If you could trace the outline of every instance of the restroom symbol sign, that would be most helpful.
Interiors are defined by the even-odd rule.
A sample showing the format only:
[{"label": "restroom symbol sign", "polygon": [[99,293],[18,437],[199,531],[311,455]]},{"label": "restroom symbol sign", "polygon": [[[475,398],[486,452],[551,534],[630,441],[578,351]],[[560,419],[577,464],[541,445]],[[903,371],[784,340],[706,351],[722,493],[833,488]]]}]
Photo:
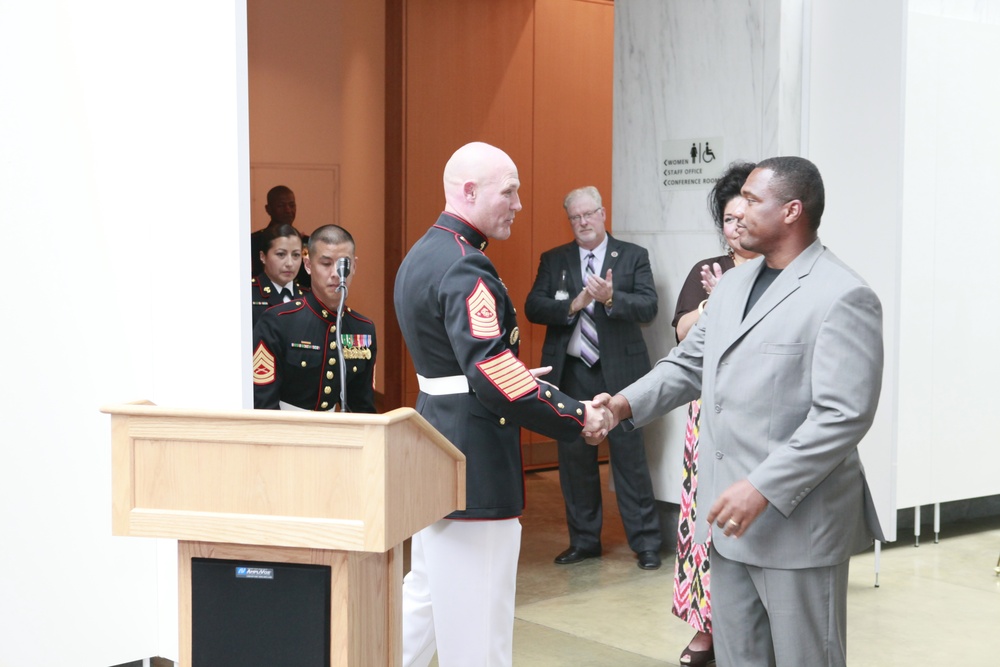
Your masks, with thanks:
[{"label": "restroom symbol sign", "polygon": [[710,146],[710,141],[705,141],[704,143],[698,142],[693,142],[690,151],[692,164],[707,163],[714,161],[715,155]]},{"label": "restroom symbol sign", "polygon": [[662,142],[658,179],[661,183],[661,187],[667,190],[710,189],[725,170],[724,142],[722,137],[701,137],[686,139],[670,140]]}]

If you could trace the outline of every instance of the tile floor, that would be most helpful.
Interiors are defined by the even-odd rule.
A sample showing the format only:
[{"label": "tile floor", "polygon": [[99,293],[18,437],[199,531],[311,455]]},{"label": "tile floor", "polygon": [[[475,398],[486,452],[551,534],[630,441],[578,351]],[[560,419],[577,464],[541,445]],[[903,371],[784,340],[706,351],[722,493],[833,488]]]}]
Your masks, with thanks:
[{"label": "tile floor", "polygon": [[[568,545],[557,471],[527,474],[528,506],[523,519],[523,537],[519,568],[513,661],[517,667],[596,666],[637,667],[678,665],[678,658],[692,633],[686,624],[671,615],[672,554],[664,554],[664,567],[657,571],[640,571],[625,541],[613,494],[605,492],[604,557],[568,566],[555,566],[551,560]],[[1000,578],[993,573],[1000,550],[1000,516],[986,520],[943,526],[939,544],[925,531],[918,549],[909,535],[882,550],[879,588],[874,587],[874,551],[859,554],[852,563],[849,599],[849,664],[853,667],[881,667],[939,665],[1000,667]]]}]

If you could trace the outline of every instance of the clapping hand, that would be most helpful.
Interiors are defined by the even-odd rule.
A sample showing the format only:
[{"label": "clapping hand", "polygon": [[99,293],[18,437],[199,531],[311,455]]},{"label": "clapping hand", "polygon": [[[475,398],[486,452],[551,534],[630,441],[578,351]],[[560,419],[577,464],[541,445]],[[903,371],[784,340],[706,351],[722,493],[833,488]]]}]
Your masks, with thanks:
[{"label": "clapping hand", "polygon": [[710,267],[706,264],[701,266],[701,283],[707,294],[711,294],[714,288],[717,284],[723,273],[720,264],[717,262]]},{"label": "clapping hand", "polygon": [[606,275],[603,279],[596,275],[592,275],[588,276],[584,289],[591,299],[599,303],[604,303],[613,297],[613,277],[612,270],[608,268]]}]

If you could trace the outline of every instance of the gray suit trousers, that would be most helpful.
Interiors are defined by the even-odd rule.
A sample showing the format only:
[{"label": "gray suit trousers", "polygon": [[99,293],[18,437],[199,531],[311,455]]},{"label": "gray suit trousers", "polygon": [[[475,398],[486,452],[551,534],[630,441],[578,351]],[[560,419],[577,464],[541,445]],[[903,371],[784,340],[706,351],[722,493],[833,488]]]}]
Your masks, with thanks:
[{"label": "gray suit trousers", "polygon": [[718,554],[713,545],[711,550],[713,630],[717,667],[846,667],[846,615],[849,559],[837,565],[800,569],[761,568],[730,560]]}]

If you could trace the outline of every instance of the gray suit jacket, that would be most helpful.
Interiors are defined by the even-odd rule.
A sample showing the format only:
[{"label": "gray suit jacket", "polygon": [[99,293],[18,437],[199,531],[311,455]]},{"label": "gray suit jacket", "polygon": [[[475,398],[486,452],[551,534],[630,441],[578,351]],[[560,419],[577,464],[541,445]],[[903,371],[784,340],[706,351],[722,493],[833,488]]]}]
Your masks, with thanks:
[{"label": "gray suit jacket", "polygon": [[796,569],[838,564],[870,545],[873,536],[882,537],[856,446],[872,424],[880,392],[883,358],[880,300],[865,282],[816,240],[784,270],[743,319],[744,306],[764,260],[753,260],[724,274],[698,323],[684,340],[647,375],[621,392],[630,402],[636,427],[701,395],[702,403],[699,455],[698,522],[695,539],[702,541],[708,536],[705,518],[718,495],[738,480],[748,479],[770,504],[739,540],[714,530],[713,541],[719,553],[729,559],[761,567]]}]

